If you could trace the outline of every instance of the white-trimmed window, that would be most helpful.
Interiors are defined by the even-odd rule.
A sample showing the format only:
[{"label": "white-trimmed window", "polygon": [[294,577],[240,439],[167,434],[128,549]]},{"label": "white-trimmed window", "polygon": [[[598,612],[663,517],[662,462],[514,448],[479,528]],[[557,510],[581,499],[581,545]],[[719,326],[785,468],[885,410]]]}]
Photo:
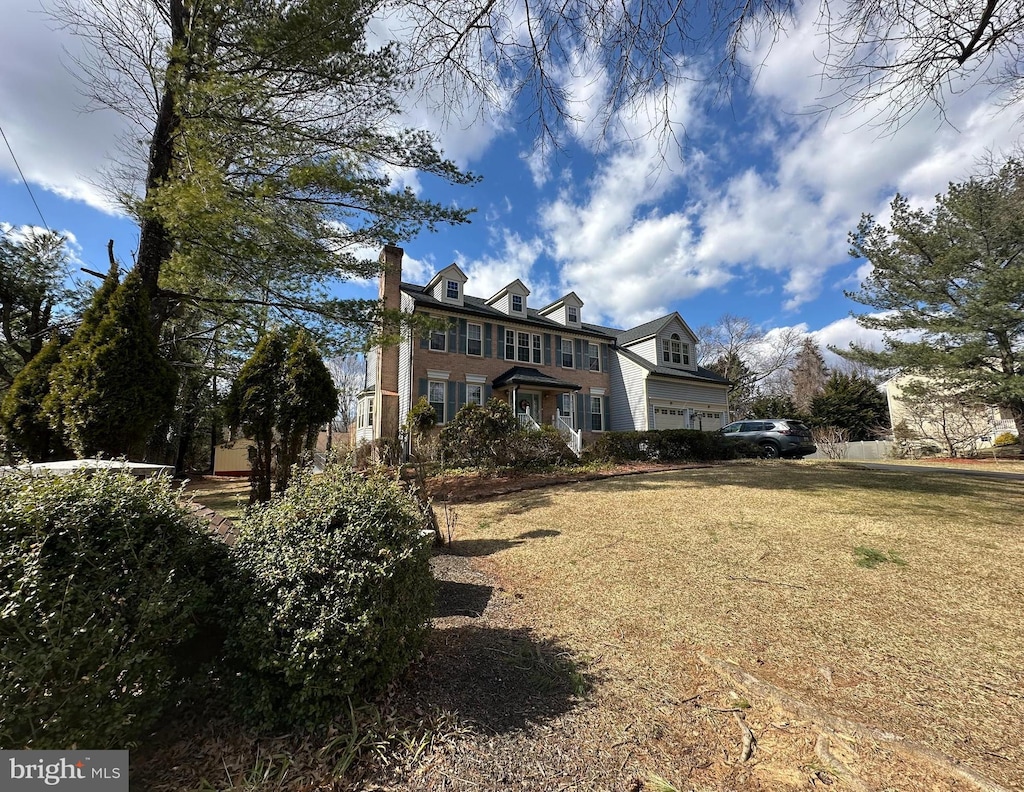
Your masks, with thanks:
[{"label": "white-trimmed window", "polygon": [[466,354],[473,356],[482,356],[482,325],[474,323],[467,323],[467,343]]},{"label": "white-trimmed window", "polygon": [[366,415],[366,425],[370,427],[374,426],[374,400],[375,399],[371,398],[366,401],[367,406]]},{"label": "white-trimmed window", "polygon": [[689,345],[682,342],[679,334],[673,333],[669,338],[662,338],[662,354],[663,362],[678,365],[689,365]]},{"label": "white-trimmed window", "polygon": [[563,417],[568,417],[572,411],[572,404],[573,394],[559,394],[558,399],[558,410]]},{"label": "white-trimmed window", "polygon": [[483,405],[483,386],[479,384],[467,383],[466,388],[466,403],[470,404]]},{"label": "white-trimmed window", "polygon": [[516,294],[511,294],[510,299],[511,311],[518,313],[523,313],[523,296]]},{"label": "white-trimmed window", "polygon": [[575,324],[579,323],[579,315],[578,310],[576,306],[567,306],[567,319],[569,323]]},{"label": "white-trimmed window", "polygon": [[447,351],[447,330],[442,328],[438,330],[431,330],[430,334],[429,345],[429,350],[443,352]]},{"label": "white-trimmed window", "polygon": [[505,330],[505,359],[510,360],[515,360],[516,358],[515,352],[516,340],[516,335],[514,330]]},{"label": "white-trimmed window", "polygon": [[588,346],[588,370],[595,372],[600,372],[600,349],[597,344],[589,343]]},{"label": "white-trimmed window", "polygon": [[603,421],[603,404],[604,396],[597,396],[591,395],[590,399],[591,407],[591,430],[599,432],[604,430]]},{"label": "white-trimmed window", "polygon": [[[506,341],[506,357],[522,362],[532,362],[536,364],[542,364],[542,340],[540,335],[519,331],[514,333],[515,339],[514,355],[509,355],[509,340]],[[507,340],[513,331],[506,331]]]},{"label": "white-trimmed window", "polygon": [[683,365],[690,365],[690,347],[688,343],[681,343],[681,361]]},{"label": "white-trimmed window", "polygon": [[445,408],[447,383],[443,381],[428,381],[428,401],[435,411],[438,423],[445,423]]},{"label": "white-trimmed window", "polygon": [[561,366],[564,368],[574,368],[574,343],[572,339],[562,339],[561,344]]},{"label": "white-trimmed window", "polygon": [[446,298],[452,300],[459,300],[459,283],[454,280],[446,280]]}]

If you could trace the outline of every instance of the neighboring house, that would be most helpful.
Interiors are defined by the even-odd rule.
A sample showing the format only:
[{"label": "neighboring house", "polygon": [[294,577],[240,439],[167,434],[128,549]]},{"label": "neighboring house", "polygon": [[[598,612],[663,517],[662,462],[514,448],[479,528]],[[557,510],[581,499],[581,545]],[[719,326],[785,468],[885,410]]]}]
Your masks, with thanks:
[{"label": "neighboring house", "polygon": [[[1003,416],[997,407],[964,403],[954,391],[942,391],[932,379],[919,375],[898,374],[882,384],[887,397],[891,427],[896,435],[896,427],[902,423],[914,434],[916,443],[931,443],[950,453],[958,453],[991,446],[996,437],[1005,432],[1015,433],[1014,421]],[[936,390],[926,399],[907,399],[903,393],[907,385],[916,382],[929,384]]]},{"label": "neighboring house", "polygon": [[417,338],[407,330],[398,346],[371,349],[366,358],[366,384],[357,401],[356,442],[398,437],[403,418],[421,396],[434,407],[440,425],[449,422],[466,403],[481,404],[493,397],[508,401],[524,425],[553,424],[576,451],[604,431],[679,428],[718,429],[726,420],[728,380],[696,365],[698,340],[677,312],[625,331],[584,322],[584,303],[573,291],[540,309],[529,306],[530,289],[517,278],[487,299],[466,294],[467,277],[455,263],[443,269],[422,286],[401,282],[403,249],[387,245],[381,255],[380,297],[385,308],[444,320],[446,327]]}]

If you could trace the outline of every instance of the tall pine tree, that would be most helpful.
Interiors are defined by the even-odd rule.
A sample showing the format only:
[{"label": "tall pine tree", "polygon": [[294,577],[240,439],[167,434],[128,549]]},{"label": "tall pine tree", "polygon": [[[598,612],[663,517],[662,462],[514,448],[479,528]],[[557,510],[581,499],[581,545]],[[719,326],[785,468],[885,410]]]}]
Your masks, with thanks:
[{"label": "tall pine tree", "polygon": [[794,406],[801,414],[810,414],[812,399],[823,391],[828,377],[828,371],[818,345],[809,336],[805,338],[797,354],[795,364],[791,370],[792,396]]}]

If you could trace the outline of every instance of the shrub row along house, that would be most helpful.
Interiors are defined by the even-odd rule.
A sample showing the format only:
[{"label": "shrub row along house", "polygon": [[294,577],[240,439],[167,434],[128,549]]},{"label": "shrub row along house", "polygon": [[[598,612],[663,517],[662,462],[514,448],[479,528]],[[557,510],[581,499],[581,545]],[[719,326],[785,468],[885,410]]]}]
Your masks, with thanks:
[{"label": "shrub row along house", "polygon": [[448,422],[467,403],[481,404],[493,397],[508,401],[525,427],[551,423],[576,453],[599,432],[680,428],[716,430],[726,422],[728,380],[695,364],[698,339],[677,312],[624,331],[583,322],[583,302],[573,291],[540,309],[529,306],[530,291],[518,278],[487,299],[465,294],[468,278],[455,263],[439,271],[424,286],[401,282],[403,249],[387,245],[381,253],[380,298],[385,308],[443,320],[445,327],[418,337],[406,329],[398,346],[376,347],[367,354],[365,387],[358,397],[356,441],[397,440],[401,423],[413,404],[422,396],[433,406],[439,425]]}]

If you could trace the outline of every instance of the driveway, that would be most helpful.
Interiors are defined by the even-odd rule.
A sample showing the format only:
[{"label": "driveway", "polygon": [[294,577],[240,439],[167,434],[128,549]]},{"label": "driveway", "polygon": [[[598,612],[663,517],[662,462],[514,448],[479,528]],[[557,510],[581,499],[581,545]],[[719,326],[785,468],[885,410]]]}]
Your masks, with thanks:
[{"label": "driveway", "polygon": [[861,461],[856,461],[856,465],[863,468],[893,472],[939,474],[945,474],[1024,482],[1024,473],[1016,472],[998,471],[970,468],[959,468],[916,465],[899,465]]}]

